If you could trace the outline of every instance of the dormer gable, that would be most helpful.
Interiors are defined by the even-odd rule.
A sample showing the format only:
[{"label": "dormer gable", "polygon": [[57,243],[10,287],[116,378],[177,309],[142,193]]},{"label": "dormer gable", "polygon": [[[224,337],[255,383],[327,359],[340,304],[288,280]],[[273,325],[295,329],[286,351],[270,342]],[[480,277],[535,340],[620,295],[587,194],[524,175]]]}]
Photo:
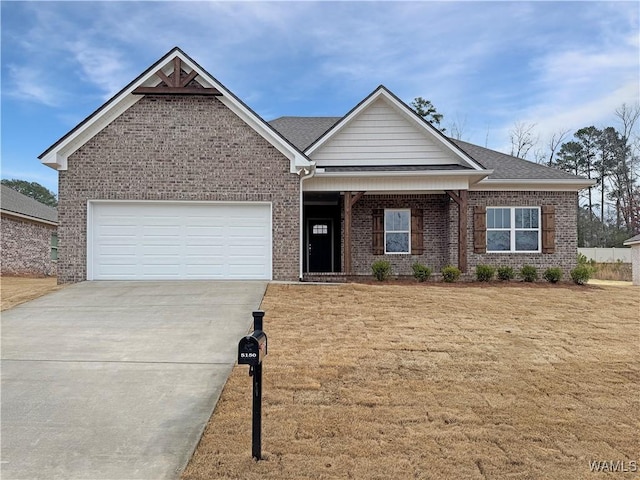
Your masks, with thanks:
[{"label": "dormer gable", "polygon": [[419,116],[408,106],[383,86],[380,86],[315,142],[304,151],[316,164],[318,168],[333,167],[370,167],[374,169],[397,166],[419,166],[464,169],[480,171],[485,169],[429,123]]}]

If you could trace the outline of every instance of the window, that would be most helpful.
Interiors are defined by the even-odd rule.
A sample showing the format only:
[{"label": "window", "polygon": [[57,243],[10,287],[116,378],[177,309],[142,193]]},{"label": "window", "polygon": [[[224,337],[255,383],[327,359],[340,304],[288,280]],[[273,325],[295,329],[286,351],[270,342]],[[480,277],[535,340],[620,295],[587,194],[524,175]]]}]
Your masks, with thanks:
[{"label": "window", "polygon": [[324,224],[315,224],[317,225],[313,225],[312,232],[315,235],[324,235],[328,234],[328,225]]},{"label": "window", "polygon": [[396,253],[401,254],[406,253],[410,253],[410,231],[411,211],[408,209],[385,209],[384,214],[384,235],[385,253]]},{"label": "window", "polygon": [[58,240],[57,233],[56,235],[55,233],[51,235],[51,246],[50,251],[51,259],[55,261],[58,259]]},{"label": "window", "polygon": [[488,252],[540,252],[540,209],[536,207],[525,207],[495,208],[487,207],[486,212],[486,239]]}]

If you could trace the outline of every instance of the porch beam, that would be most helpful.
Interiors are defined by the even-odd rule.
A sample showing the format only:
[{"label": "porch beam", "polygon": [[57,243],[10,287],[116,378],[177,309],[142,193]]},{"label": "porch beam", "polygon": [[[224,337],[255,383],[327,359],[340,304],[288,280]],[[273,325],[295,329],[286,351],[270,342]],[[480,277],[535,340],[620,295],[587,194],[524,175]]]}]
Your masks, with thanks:
[{"label": "porch beam", "polygon": [[345,191],[344,194],[344,272],[348,275],[352,275],[351,250],[351,234],[352,198],[352,192]]},{"label": "porch beam", "polygon": [[364,191],[362,192],[358,192],[355,194],[353,196],[351,200],[351,206],[353,207],[361,198],[365,193]]},{"label": "porch beam", "polygon": [[468,223],[467,219],[468,203],[468,190],[459,190],[457,194],[453,191],[447,190],[446,192],[450,198],[454,200],[458,206],[458,267],[463,273],[467,273],[467,229]]}]

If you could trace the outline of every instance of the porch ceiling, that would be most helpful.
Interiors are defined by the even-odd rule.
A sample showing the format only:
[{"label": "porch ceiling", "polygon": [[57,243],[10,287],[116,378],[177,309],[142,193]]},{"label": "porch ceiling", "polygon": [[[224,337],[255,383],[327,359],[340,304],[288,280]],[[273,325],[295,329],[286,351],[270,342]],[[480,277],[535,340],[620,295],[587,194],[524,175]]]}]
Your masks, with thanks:
[{"label": "porch ceiling", "polygon": [[303,192],[355,191],[365,191],[369,193],[416,193],[435,192],[442,193],[447,190],[467,190],[470,186],[475,184],[492,173],[492,170],[474,171],[468,169],[454,170],[417,170],[413,168],[406,170],[343,170],[336,171],[334,166],[333,170],[323,169],[318,169],[315,175],[303,183]]}]

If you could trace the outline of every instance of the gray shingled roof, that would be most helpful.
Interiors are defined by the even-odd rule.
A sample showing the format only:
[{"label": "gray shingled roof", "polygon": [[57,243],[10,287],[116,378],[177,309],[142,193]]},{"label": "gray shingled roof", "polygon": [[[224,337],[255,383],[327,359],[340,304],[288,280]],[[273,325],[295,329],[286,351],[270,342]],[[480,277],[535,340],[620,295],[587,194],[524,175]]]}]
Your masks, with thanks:
[{"label": "gray shingled roof", "polygon": [[306,117],[284,116],[268,122],[270,125],[301,151],[303,151],[341,119],[343,117]]},{"label": "gray shingled roof", "polygon": [[581,178],[566,172],[529,161],[459,140],[451,139],[455,144],[483,166],[488,169],[493,169],[494,173],[487,178],[492,179],[531,179],[554,180],[573,180]]},{"label": "gray shingled roof", "polygon": [[14,213],[37,219],[45,220],[51,222],[57,222],[57,209],[43,204],[30,197],[24,195],[16,191],[5,185],[0,185],[1,189],[0,205],[0,209],[9,213]]},{"label": "gray shingled roof", "polygon": [[[459,140],[449,139],[456,145],[485,168],[494,170],[493,174],[488,177],[489,179],[504,180],[530,180],[534,179],[547,180],[574,180],[582,178],[554,168],[552,168]],[[269,122],[271,126],[302,151],[303,151],[343,117],[297,117],[287,116],[275,119]]]}]

